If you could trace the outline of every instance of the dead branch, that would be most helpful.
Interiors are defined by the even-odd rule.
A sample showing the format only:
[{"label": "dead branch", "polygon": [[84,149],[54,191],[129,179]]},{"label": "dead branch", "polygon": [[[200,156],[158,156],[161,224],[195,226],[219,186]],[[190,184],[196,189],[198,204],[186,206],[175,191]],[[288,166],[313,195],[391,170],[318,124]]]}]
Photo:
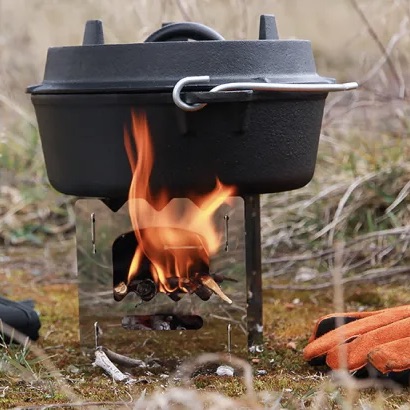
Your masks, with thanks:
[{"label": "dead branch", "polygon": [[193,20],[192,19],[188,10],[188,5],[182,0],[177,0],[176,4],[184,20],[189,22]]},{"label": "dead branch", "polygon": [[122,401],[109,402],[111,401],[94,402],[84,401],[82,402],[58,403],[43,405],[33,406],[33,405],[21,407],[21,406],[13,408],[13,410],[45,410],[50,409],[61,408],[65,409],[73,407],[82,407],[86,408],[89,406],[123,406],[132,405],[132,401],[128,402]]},{"label": "dead branch", "polygon": [[403,81],[398,72],[388,52],[380,39],[378,35],[367,18],[365,14],[358,4],[356,0],[350,0],[353,7],[366,27],[368,31],[370,36],[374,41],[377,46],[385,57],[392,74],[394,76],[400,91],[400,95],[405,95],[405,86],[403,90]]},{"label": "dead branch", "polygon": [[[370,269],[361,273],[357,275],[346,278],[341,281],[341,285],[353,284],[362,283],[367,281],[385,279],[394,276],[398,275],[402,275],[410,273],[410,266],[401,266],[388,269],[382,268]],[[264,286],[264,289],[281,290],[309,290],[307,291],[327,289],[333,286],[333,282],[327,282],[309,286],[287,285],[274,285],[276,284]],[[329,275],[331,272],[327,272],[322,275]]]},{"label": "dead branch", "polygon": [[[345,243],[345,249],[350,248],[362,242],[373,239],[377,239],[390,236],[410,236],[410,226],[404,226],[402,227],[394,228],[385,230],[367,233],[357,237],[350,241]],[[314,252],[290,256],[286,256],[274,258],[265,259],[261,262],[264,264],[273,264],[291,262],[301,262],[320,258],[325,257],[332,257],[335,251],[334,247],[329,247],[329,248]]]},{"label": "dead branch", "polygon": [[[366,83],[370,81],[381,69],[386,62],[387,62],[396,46],[400,40],[408,34],[408,29],[407,31],[406,25],[408,21],[407,15],[400,25],[400,31],[394,35],[392,37],[386,47],[385,52],[379,60],[370,70],[363,79],[360,80],[360,86],[362,86]],[[400,95],[401,98],[404,98],[404,95]]]},{"label": "dead branch", "polygon": [[[331,246],[333,242],[334,237],[335,229],[337,225],[340,221],[342,219],[341,216],[342,211],[353,191],[357,188],[362,184],[369,181],[377,176],[380,173],[373,172],[356,179],[349,187],[339,202],[338,206],[333,219],[331,223],[326,226],[315,235],[314,240],[320,237],[329,231],[329,235],[328,242],[329,246]],[[382,173],[387,172],[387,170],[383,170]]]},{"label": "dead branch", "polygon": [[134,379],[120,371],[112,362],[101,348],[97,348],[95,351],[95,359],[93,363],[94,367],[98,366],[111,376],[114,381],[127,382],[132,382]]},{"label": "dead branch", "polygon": [[145,362],[141,360],[132,358],[124,355],[119,354],[105,347],[100,346],[99,349],[103,351],[110,360],[115,363],[126,367],[138,367],[143,368],[147,366]]}]

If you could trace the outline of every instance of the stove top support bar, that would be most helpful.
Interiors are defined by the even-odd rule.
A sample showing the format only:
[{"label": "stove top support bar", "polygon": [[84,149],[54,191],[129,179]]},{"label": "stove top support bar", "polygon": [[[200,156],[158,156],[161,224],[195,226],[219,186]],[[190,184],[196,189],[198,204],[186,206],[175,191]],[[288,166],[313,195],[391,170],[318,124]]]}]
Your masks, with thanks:
[{"label": "stove top support bar", "polygon": [[260,209],[260,195],[244,196],[245,230],[246,268],[247,309],[248,343],[248,347],[262,345],[263,341],[263,308],[262,285],[261,247],[261,232]]}]

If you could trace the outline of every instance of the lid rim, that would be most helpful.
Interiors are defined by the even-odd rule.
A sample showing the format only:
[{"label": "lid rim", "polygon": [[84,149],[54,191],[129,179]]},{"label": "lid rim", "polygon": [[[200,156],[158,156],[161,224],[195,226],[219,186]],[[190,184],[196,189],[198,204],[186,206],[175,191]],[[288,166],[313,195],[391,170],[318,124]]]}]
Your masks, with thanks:
[{"label": "lid rim", "polygon": [[[61,93],[80,94],[90,93],[94,94],[99,93],[103,94],[119,92],[136,93],[148,93],[171,92],[179,79],[170,80],[157,80],[153,79],[146,81],[142,80],[118,81],[100,81],[88,82],[84,81],[58,82],[45,82],[27,87],[26,92],[30,94],[57,94]],[[323,77],[316,74],[311,75],[289,76],[279,76],[262,79],[266,81],[261,81],[261,77],[255,78],[244,77],[240,78],[218,78],[217,82],[215,79],[206,84],[191,85],[184,87],[184,91],[208,91],[213,88],[224,83],[241,82],[257,82],[264,83],[277,82],[285,84],[328,84],[336,82],[333,78]]]},{"label": "lid rim", "polygon": [[306,40],[268,40],[222,41],[189,41],[106,45],[77,46],[49,48],[43,82],[35,87],[29,87],[28,92],[50,91],[54,92],[65,91],[70,92],[101,89],[102,93],[107,88],[111,89],[116,88],[123,90],[167,89],[174,86],[182,77],[205,75],[211,77],[211,85],[215,86],[226,82],[259,81],[307,83],[325,81],[317,73],[310,42]]}]

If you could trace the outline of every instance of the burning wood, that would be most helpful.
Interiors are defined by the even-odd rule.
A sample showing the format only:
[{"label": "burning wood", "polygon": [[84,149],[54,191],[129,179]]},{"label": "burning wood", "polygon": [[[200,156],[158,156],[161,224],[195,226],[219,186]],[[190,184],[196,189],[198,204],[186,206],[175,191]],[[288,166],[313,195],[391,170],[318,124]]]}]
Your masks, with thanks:
[{"label": "burning wood", "polygon": [[[193,288],[189,292],[195,293],[203,300],[208,300],[210,297],[212,292],[218,295],[221,299],[230,304],[232,304],[232,300],[222,291],[217,282],[211,275],[199,276],[199,285],[186,278],[182,281],[185,289]],[[131,286],[131,283],[128,287],[123,281],[114,287],[114,298],[116,301],[120,301],[131,291],[135,291],[143,300],[148,301],[155,295],[156,291],[155,284],[150,280],[142,281],[135,286]],[[168,295],[176,301],[180,300],[178,293],[184,289],[180,289],[173,292],[168,292]],[[182,280],[175,278],[169,278],[169,282],[175,285]],[[149,282],[154,286],[155,292],[152,292],[148,287],[146,282]],[[144,291],[148,291],[143,294],[138,290],[142,282],[143,282]]]},{"label": "burning wood", "polygon": [[232,300],[226,295],[224,294],[222,290],[219,286],[211,276],[205,276],[200,278],[202,284],[209,288],[223,300],[227,302],[228,304],[232,304]]},{"label": "burning wood", "polygon": [[209,300],[213,293],[213,291],[207,287],[203,285],[201,285],[195,290],[195,294],[202,300],[205,301]]},{"label": "burning wood", "polygon": [[128,286],[124,283],[126,282],[120,282],[119,284],[114,287],[114,298],[116,301],[120,301],[127,295],[128,291]]},{"label": "burning wood", "polygon": [[156,295],[157,291],[157,287],[153,281],[149,279],[143,280],[135,280],[131,281],[128,285],[123,281],[114,287],[114,299],[117,301],[121,301],[127,294],[131,292],[135,292],[143,301],[148,301],[152,299]]},{"label": "burning wood", "polygon": [[147,301],[151,300],[156,294],[157,292],[157,288],[155,284],[152,280],[148,279],[137,281],[132,281],[129,285],[129,286],[142,300]]},{"label": "burning wood", "polygon": [[[225,186],[216,178],[214,189],[206,194],[178,202],[164,189],[155,194],[151,191],[150,180],[155,155],[147,119],[143,112],[132,112],[131,129],[126,128],[124,134],[124,142],[128,158],[133,172],[133,176],[129,191],[128,204],[130,217],[138,245],[128,271],[128,289],[132,280],[136,278],[144,260],[148,259],[152,265],[150,271],[156,286],[156,291],[165,293],[174,299],[179,299],[177,293],[184,292],[193,293],[201,285],[205,285],[227,302],[232,303],[223,293],[213,279],[209,277],[196,283],[189,276],[195,272],[204,271],[203,267],[209,267],[209,259],[220,249],[220,237],[214,219],[217,210],[235,191],[234,186]],[[170,278],[179,278],[175,287],[170,284]],[[207,297],[206,292],[199,292],[203,297]]]}]

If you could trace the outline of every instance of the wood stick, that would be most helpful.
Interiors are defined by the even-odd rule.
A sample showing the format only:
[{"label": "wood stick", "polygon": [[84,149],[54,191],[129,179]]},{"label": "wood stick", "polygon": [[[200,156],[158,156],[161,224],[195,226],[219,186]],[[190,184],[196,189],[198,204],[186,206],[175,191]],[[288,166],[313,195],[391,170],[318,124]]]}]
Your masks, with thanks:
[{"label": "wood stick", "polygon": [[228,304],[232,304],[232,300],[226,295],[223,292],[219,286],[211,276],[208,276],[201,278],[201,283],[209,288],[215,293],[223,300],[227,302]]},{"label": "wood stick", "polygon": [[105,347],[101,347],[97,348],[104,352],[109,359],[113,362],[119,365],[122,365],[126,367],[138,367],[142,368],[147,367],[146,363],[144,361],[137,359],[131,358],[127,356],[119,354]]},{"label": "wood stick", "polygon": [[94,368],[96,366],[100,367],[112,377],[116,381],[127,382],[131,382],[133,379],[129,376],[121,372],[113,363],[106,354],[100,347],[95,350],[95,359],[93,363]]},{"label": "wood stick", "polygon": [[116,301],[120,301],[127,295],[128,291],[128,287],[126,283],[122,281],[118,285],[114,287],[114,298]]}]

